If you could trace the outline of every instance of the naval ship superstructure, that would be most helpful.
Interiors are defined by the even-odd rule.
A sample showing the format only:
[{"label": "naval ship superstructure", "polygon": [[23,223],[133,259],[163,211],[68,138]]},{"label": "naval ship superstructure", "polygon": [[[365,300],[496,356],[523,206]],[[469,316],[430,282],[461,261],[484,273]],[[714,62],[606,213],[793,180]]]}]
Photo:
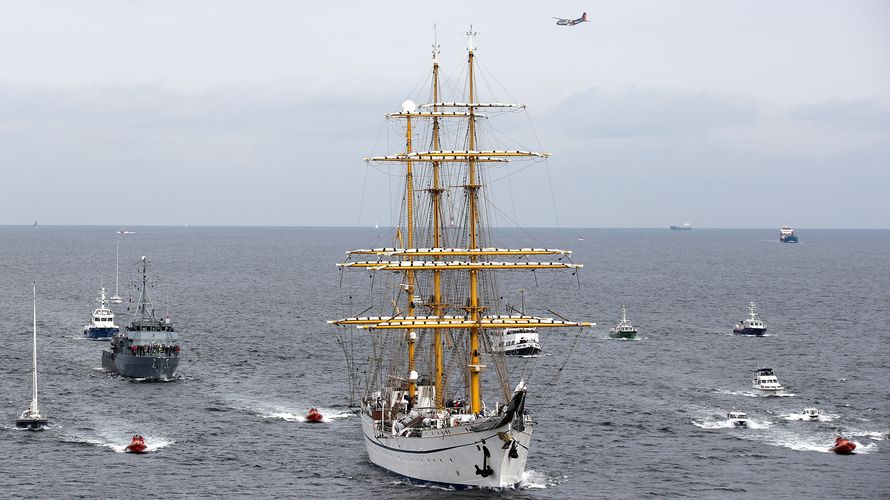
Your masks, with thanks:
[{"label": "naval ship superstructure", "polygon": [[106,371],[127,377],[151,380],[168,380],[174,378],[180,361],[180,347],[177,334],[169,318],[159,318],[149,297],[148,290],[147,266],[150,261],[144,255],[141,259],[141,283],[138,302],[133,319],[123,332],[112,337],[110,348],[102,351],[102,366]]}]

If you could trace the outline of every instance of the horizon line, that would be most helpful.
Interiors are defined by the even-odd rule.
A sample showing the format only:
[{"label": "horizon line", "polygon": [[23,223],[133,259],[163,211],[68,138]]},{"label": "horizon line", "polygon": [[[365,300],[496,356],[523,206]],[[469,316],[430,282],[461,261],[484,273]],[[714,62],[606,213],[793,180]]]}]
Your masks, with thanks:
[{"label": "horizon line", "polygon": [[[297,225],[293,224],[287,225],[276,224],[272,225],[249,225],[237,224],[233,225],[219,224],[143,224],[121,225],[97,224],[39,224],[35,228],[46,227],[89,227],[96,228],[107,227],[125,231],[129,228],[138,228],[142,227],[163,228],[299,228],[308,229],[312,228],[323,229],[359,229],[364,228],[375,230],[374,226],[364,225]],[[489,229],[515,229],[519,230],[528,229],[587,230],[612,229],[645,229],[670,230],[670,226],[490,226]],[[795,230],[801,229],[812,230],[890,230],[890,227],[826,227],[794,226]],[[693,226],[691,230],[719,230],[728,229],[751,230],[773,230],[779,227],[731,227]],[[0,224],[0,227],[35,227],[31,224]],[[381,225],[379,229],[394,228],[398,226],[385,226]]]}]

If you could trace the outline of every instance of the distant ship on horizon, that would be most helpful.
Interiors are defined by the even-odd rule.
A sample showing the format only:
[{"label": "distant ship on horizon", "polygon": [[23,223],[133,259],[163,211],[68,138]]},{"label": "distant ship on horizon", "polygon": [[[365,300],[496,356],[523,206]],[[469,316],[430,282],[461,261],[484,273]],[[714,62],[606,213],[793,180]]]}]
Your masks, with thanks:
[{"label": "distant ship on horizon", "polygon": [[786,224],[780,228],[780,242],[785,243],[798,243],[798,238],[794,233],[794,229],[790,226]]},{"label": "distant ship on horizon", "polygon": [[683,226],[671,225],[670,228],[672,230],[691,230],[692,228],[691,224],[688,222],[684,222]]}]

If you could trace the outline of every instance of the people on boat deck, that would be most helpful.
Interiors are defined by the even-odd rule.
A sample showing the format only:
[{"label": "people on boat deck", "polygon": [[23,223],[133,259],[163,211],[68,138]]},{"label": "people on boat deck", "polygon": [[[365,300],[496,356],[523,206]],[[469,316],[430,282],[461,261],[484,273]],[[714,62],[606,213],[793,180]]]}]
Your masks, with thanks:
[{"label": "people on boat deck", "polygon": [[406,409],[406,413],[410,413],[412,410],[415,403],[415,399],[410,397],[406,394],[402,397],[405,401]]},{"label": "people on boat deck", "polygon": [[446,408],[450,408],[457,409],[466,408],[467,404],[466,400],[460,399],[448,399],[446,402]]},{"label": "people on boat deck", "polygon": [[131,345],[130,348],[132,355],[137,356],[155,356],[162,355],[170,357],[178,356],[181,350],[179,345],[169,345],[155,343],[151,344]]}]

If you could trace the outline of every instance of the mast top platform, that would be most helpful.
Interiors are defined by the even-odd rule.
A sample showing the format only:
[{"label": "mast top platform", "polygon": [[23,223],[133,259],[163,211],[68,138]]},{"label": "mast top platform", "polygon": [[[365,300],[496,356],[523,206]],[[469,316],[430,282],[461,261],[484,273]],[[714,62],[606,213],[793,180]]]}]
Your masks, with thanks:
[{"label": "mast top platform", "polygon": [[464,33],[468,36],[468,41],[467,50],[472,53],[476,49],[475,42],[475,37],[479,33],[474,31],[471,24],[468,32]]}]

